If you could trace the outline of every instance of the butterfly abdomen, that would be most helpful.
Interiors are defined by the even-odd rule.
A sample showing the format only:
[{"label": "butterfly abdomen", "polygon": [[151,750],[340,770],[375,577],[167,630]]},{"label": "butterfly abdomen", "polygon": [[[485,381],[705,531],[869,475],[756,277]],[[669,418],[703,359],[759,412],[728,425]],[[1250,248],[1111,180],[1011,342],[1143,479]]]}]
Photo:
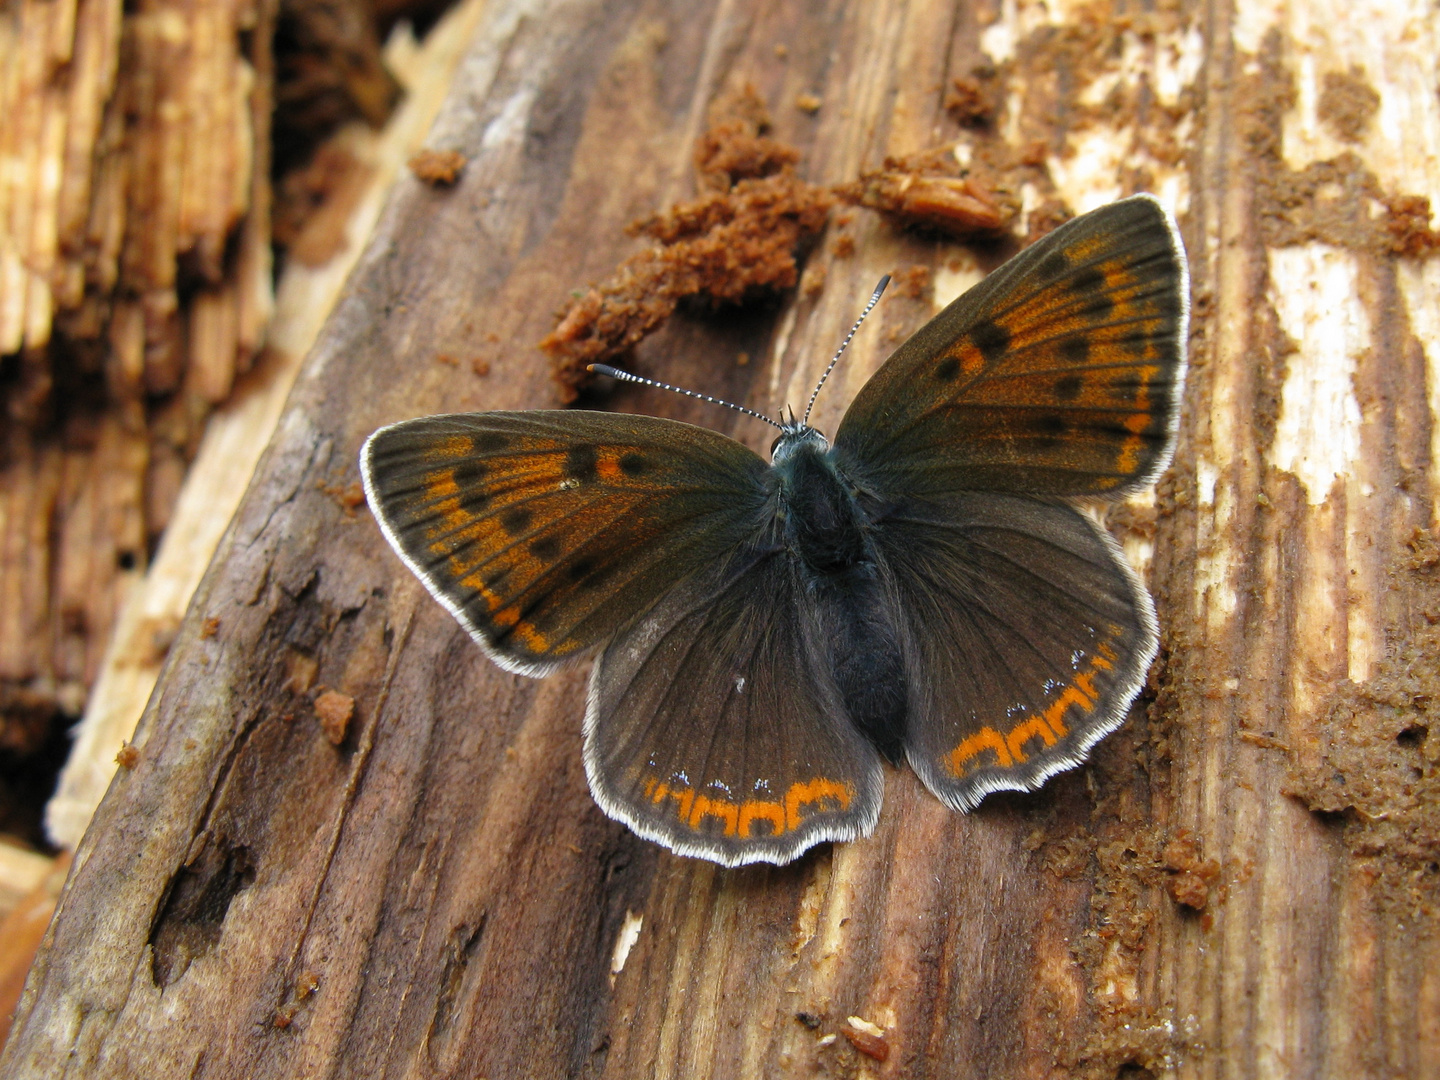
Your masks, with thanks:
[{"label": "butterfly abdomen", "polygon": [[831,593],[820,606],[830,617],[830,643],[832,672],[850,718],[892,765],[902,759],[908,706],[904,667],[895,630],[888,620],[880,592],[882,585],[873,575],[841,575],[821,586],[821,594]]},{"label": "butterfly abdomen", "polygon": [[898,762],[902,756],[907,706],[906,685],[897,632],[890,619],[876,553],[866,531],[866,519],[850,484],[818,442],[798,447],[778,465],[786,545],[796,558],[821,617],[832,673],[850,719],[891,762]]}]

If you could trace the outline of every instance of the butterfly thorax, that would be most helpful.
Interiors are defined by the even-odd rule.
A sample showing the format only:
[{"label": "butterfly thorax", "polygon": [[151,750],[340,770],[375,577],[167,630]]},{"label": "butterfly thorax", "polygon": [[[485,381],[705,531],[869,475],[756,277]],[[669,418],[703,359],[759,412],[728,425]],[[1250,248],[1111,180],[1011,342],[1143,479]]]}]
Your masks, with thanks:
[{"label": "butterfly thorax", "polygon": [[786,545],[813,571],[820,574],[841,573],[871,562],[874,558],[867,549],[862,516],[851,486],[825,451],[826,443],[818,437],[805,439],[784,455],[777,454],[782,522]]}]

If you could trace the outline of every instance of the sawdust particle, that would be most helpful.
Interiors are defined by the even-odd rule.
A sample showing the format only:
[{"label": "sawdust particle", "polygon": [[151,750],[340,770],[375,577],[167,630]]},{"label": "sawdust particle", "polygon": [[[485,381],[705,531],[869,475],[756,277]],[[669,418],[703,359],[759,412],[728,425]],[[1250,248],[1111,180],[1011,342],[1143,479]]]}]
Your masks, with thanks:
[{"label": "sawdust particle", "polygon": [[317,697],[314,704],[315,714],[325,735],[332,745],[339,746],[344,740],[354,712],[354,698],[332,690],[326,690]]}]

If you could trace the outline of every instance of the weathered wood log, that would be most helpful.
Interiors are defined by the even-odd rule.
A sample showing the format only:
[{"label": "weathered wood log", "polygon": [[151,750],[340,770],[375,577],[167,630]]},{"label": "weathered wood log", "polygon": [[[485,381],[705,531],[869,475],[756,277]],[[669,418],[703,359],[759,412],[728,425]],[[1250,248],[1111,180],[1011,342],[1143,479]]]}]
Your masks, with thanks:
[{"label": "weathered wood log", "polygon": [[[1437,596],[1435,423],[1426,389],[1440,337],[1425,197],[1440,185],[1434,159],[1404,152],[1438,139],[1433,25],[1390,8],[1197,4],[1136,15],[1117,5],[780,4],[533,1],[495,4],[430,141],[471,159],[454,190],[401,189],[302,375],[268,453],[195,600],[135,741],[140,759],[116,779],[86,836],[0,1065],[15,1075],[677,1075],[1112,1076],[1125,1069],[1191,1077],[1431,1076],[1440,1066],[1436,737],[1429,736]],[[775,867],[725,871],[640,842],[594,808],[579,763],[584,670],[533,682],[497,671],[394,561],[369,519],[329,493],[354,480],[358,445],[377,424],[429,411],[546,406],[554,391],[529,350],[567,290],[601,276],[627,251],[623,223],[687,194],[689,149],[717,92],[753,81],[816,180],[845,182],[890,155],[961,140],[977,157],[1022,147],[1031,187],[1012,192],[1038,218],[1149,187],[1176,204],[1192,255],[1196,324],[1180,453],[1156,500],[1111,516],[1133,554],[1151,561],[1165,642],[1147,697],[1083,770],[957,816],[894,769],[876,835]],[[637,358],[649,373],[763,407],[802,399],[876,276],[905,263],[934,268],[938,303],[999,258],[912,237],[856,210],[850,256],[828,240],[811,257],[825,284],[769,312],[674,320]],[[883,305],[820,410],[827,429],[880,357],[931,309],[914,301]],[[964,133],[943,110],[947,82],[997,60],[1006,103],[992,130]],[[613,403],[724,427],[760,450],[769,436],[689,401],[637,392]],[[354,700],[354,719],[337,747],[315,717],[322,688]],[[488,379],[436,357],[486,358]]]},{"label": "weathered wood log", "polygon": [[406,97],[381,133],[357,121],[338,132],[324,145],[347,169],[342,217],[321,212],[294,239],[294,249],[330,252],[317,266],[292,257],[276,287],[276,316],[268,327],[266,355],[234,397],[210,417],[158,552],[120,614],[90,701],[74,734],[75,744],[45,812],[46,833],[54,845],[74,851],[116,770],[116,753],[131,739],[165,660],[165,644],[173,637],[273,431],[304,354],[308,352],[360,254],[396,176],[427,135],[482,12],[484,0],[470,0],[453,8],[427,35],[422,49],[400,37],[387,49],[386,64],[404,84]]}]

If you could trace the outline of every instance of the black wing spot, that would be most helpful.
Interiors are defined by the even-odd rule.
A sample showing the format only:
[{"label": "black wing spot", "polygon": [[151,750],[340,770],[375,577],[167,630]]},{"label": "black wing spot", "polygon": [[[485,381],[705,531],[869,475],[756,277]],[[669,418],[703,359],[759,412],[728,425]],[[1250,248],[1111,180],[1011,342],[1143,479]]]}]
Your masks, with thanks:
[{"label": "black wing spot", "polygon": [[1042,281],[1054,281],[1063,277],[1070,272],[1070,260],[1065,250],[1061,249],[1053,252],[1041,260],[1037,268],[1037,277]]},{"label": "black wing spot", "polygon": [[579,444],[571,447],[567,452],[564,468],[565,475],[569,478],[585,482],[594,480],[597,475],[598,456],[596,450],[591,445]]},{"label": "black wing spot", "polygon": [[933,375],[936,380],[944,382],[951,382],[959,375],[960,369],[959,361],[954,357],[947,356],[938,363],[933,370]]},{"label": "black wing spot", "polygon": [[619,467],[629,477],[638,477],[648,471],[650,467],[650,462],[644,455],[634,452],[627,452],[619,458]]},{"label": "black wing spot", "polygon": [[452,476],[455,484],[463,490],[483,485],[488,470],[483,463],[473,460],[467,460],[457,463],[452,470]]},{"label": "black wing spot", "polygon": [[483,452],[493,452],[501,450],[507,447],[509,443],[508,437],[497,432],[483,432],[473,437],[473,445],[476,450]]},{"label": "black wing spot", "polygon": [[614,567],[597,567],[591,559],[581,559],[574,562],[568,567],[567,574],[570,580],[583,589],[590,589],[600,586],[608,578]]},{"label": "black wing spot", "polygon": [[1072,401],[1079,396],[1084,384],[1083,378],[1075,373],[1061,378],[1055,382],[1054,391],[1057,397],[1064,401]]},{"label": "black wing spot", "polygon": [[752,821],[750,835],[754,837],[775,836],[781,835],[781,831],[771,819],[761,817]]},{"label": "black wing spot", "polygon": [[559,555],[561,548],[560,541],[551,535],[536,540],[529,545],[528,551],[542,562],[551,562]]},{"label": "black wing spot", "polygon": [[1085,299],[1084,311],[1098,319],[1107,318],[1113,310],[1114,302],[1107,292],[1106,278],[1103,272],[1095,267],[1088,267],[1074,274],[1069,283],[1069,287],[1073,293]]},{"label": "black wing spot", "polygon": [[1058,350],[1064,361],[1071,364],[1082,365],[1088,362],[1091,348],[1088,338],[1079,335],[1065,338],[1061,343]]},{"label": "black wing spot", "polygon": [[485,488],[485,482],[488,471],[485,465],[475,460],[466,460],[455,465],[452,470],[452,479],[456,486],[458,502],[469,513],[476,513],[483,509],[490,500]]},{"label": "black wing spot", "polygon": [[1011,340],[1011,335],[1005,328],[987,319],[975,325],[971,330],[969,336],[980,352],[987,365],[998,361],[1008,348]]},{"label": "black wing spot", "polygon": [[533,512],[525,507],[512,507],[501,514],[501,524],[509,534],[515,535],[527,529],[533,520]]},{"label": "black wing spot", "polygon": [[1067,423],[1061,416],[1054,414],[1042,414],[1034,420],[1034,429],[1039,435],[1049,438],[1058,438],[1064,435],[1068,429]]}]

